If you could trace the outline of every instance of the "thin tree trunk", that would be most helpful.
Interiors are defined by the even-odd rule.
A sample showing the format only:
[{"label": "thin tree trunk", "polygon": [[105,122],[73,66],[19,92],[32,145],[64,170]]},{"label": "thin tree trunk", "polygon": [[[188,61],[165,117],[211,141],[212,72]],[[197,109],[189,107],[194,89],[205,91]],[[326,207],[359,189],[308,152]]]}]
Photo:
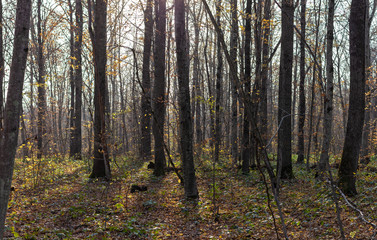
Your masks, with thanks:
[{"label": "thin tree trunk", "polygon": [[38,101],[37,103],[38,107],[37,140],[37,147],[38,149],[37,158],[40,159],[44,153],[43,144],[43,140],[45,132],[46,112],[46,94],[45,77],[44,54],[43,52],[45,39],[44,38],[44,29],[42,29],[41,8],[42,0],[38,0],[37,4],[38,8],[37,13],[37,26],[38,56],[37,61],[38,59],[38,86],[37,84],[38,92]]},{"label": "thin tree trunk", "polygon": [[[251,86],[251,56],[250,58],[251,52],[251,12],[251,0],[247,0],[246,5],[246,13],[245,36],[245,56],[244,54],[245,59],[244,88],[245,93],[250,96]],[[250,151],[251,153],[250,144],[250,119],[248,119],[246,107],[250,106],[250,103],[244,103],[244,116],[243,125],[242,148],[242,170],[243,174],[248,174],[250,166]]]},{"label": "thin tree trunk", "polygon": [[[221,111],[220,107],[222,104],[222,92],[223,70],[223,58],[221,48],[221,44],[219,38],[217,38],[217,58],[216,83],[216,94],[215,117],[215,150],[214,159],[217,163],[219,159],[220,146],[222,132],[221,125]],[[221,0],[217,0],[216,11],[217,19],[217,23],[220,27],[221,25],[220,17],[221,15]]]},{"label": "thin tree trunk", "polygon": [[301,0],[300,24],[301,26],[300,50],[300,72],[299,95],[299,110],[298,133],[298,154],[297,163],[304,164],[304,154],[305,150],[304,137],[304,131],[306,112],[306,108],[305,85],[305,77],[306,73],[305,68],[305,47],[306,25],[306,0]]},{"label": "thin tree trunk", "polygon": [[[231,99],[232,97],[231,106],[231,135],[230,139],[231,145],[231,154],[233,163],[236,163],[238,159],[238,105],[237,107],[238,97],[237,90],[235,82],[236,80],[231,78],[231,93],[232,91]],[[237,57],[238,35],[238,18],[237,13],[238,9],[237,4],[237,0],[231,0],[231,6],[232,20],[231,25],[230,48],[230,55],[232,59],[234,65],[237,71]]]},{"label": "thin tree trunk", "polygon": [[143,57],[142,76],[142,84],[144,91],[141,98],[141,140],[140,144],[141,150],[141,155],[145,161],[151,159],[151,90],[150,69],[150,65],[151,47],[153,32],[152,0],[147,0],[146,7],[144,15],[144,24],[145,24]]},{"label": "thin tree trunk", "polygon": [[329,153],[330,145],[332,138],[332,129],[333,107],[333,75],[334,71],[333,62],[333,42],[334,38],[333,34],[334,30],[334,22],[335,0],[329,0],[328,14],[327,33],[327,41],[326,64],[326,72],[327,78],[326,93],[324,97],[324,111],[323,134],[323,138],[322,149],[319,164],[319,172],[322,173],[326,170],[329,165]]},{"label": "thin tree trunk", "polygon": [[4,62],[4,55],[3,36],[3,13],[2,0],[0,0],[0,129],[4,128],[3,127],[3,108],[4,104],[3,89],[3,85],[5,72],[4,67],[5,67]]}]

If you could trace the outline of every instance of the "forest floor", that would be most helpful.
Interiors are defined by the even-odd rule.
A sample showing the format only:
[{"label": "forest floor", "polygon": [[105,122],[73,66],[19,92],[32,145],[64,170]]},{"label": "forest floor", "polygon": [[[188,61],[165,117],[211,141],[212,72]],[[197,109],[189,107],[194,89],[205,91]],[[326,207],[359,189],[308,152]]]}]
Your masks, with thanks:
[{"label": "forest floor", "polygon": [[[214,172],[211,160],[204,157],[197,161],[197,173],[200,198],[197,202],[184,201],[184,192],[174,172],[170,172],[164,177],[154,177],[152,170],[147,169],[147,164],[130,157],[116,159],[117,165],[112,162],[113,180],[109,182],[98,181],[88,182],[89,166],[87,160],[77,161],[54,158],[39,161],[31,159],[17,160],[15,170],[12,192],[6,224],[6,239],[273,239],[284,238],[281,221],[271,191],[269,192],[270,204],[266,192],[266,187],[259,172],[254,169],[248,177],[243,175],[233,167],[229,160],[225,159],[218,163]],[[314,172],[307,172],[304,166],[294,165],[295,180],[282,182],[280,192],[280,200],[289,239],[340,239],[335,205],[329,185],[314,178]],[[368,165],[360,168],[358,174],[358,187],[359,195],[350,199],[363,213],[366,220],[377,225],[377,186],[376,159]],[[340,214],[346,239],[374,239],[377,230],[359,218],[359,214],[350,208],[343,198],[339,196]],[[131,184],[146,185],[147,191],[130,193]]]}]

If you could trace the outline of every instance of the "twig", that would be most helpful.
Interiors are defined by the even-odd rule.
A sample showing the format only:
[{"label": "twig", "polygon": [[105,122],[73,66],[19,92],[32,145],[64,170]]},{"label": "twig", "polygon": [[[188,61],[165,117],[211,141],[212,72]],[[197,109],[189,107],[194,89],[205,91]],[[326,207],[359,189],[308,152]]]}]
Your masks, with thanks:
[{"label": "twig", "polygon": [[[353,210],[359,214],[359,217],[362,221],[371,226],[375,229],[377,230],[377,225],[372,222],[367,220],[364,215],[362,211],[358,209],[354,203],[346,197],[346,196],[339,188],[339,187],[334,184],[331,184],[331,181],[330,183],[328,179],[327,182],[329,183],[336,188],[337,192],[338,190],[340,194],[343,198],[348,206]],[[377,232],[375,233],[376,235],[377,233]]]}]

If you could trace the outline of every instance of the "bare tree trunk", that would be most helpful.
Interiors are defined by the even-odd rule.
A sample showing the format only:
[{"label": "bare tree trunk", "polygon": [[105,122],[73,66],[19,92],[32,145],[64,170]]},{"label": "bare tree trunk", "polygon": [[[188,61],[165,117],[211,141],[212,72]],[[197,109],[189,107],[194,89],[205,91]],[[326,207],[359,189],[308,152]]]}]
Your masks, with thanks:
[{"label": "bare tree trunk", "polygon": [[357,194],[356,185],[356,174],[358,165],[358,161],[364,121],[365,105],[365,49],[366,11],[366,0],[353,0],[351,4],[351,11],[349,23],[350,37],[350,87],[349,106],[347,128],[342,157],[339,170],[339,186],[345,194],[352,196]]},{"label": "bare tree trunk", "polygon": [[44,29],[42,29],[41,8],[42,0],[38,0],[37,4],[38,8],[37,15],[38,13],[37,27],[38,55],[37,59],[38,63],[38,79],[37,83],[38,83],[37,87],[38,91],[38,101],[37,103],[38,107],[37,140],[37,147],[38,149],[37,158],[40,159],[44,153],[43,144],[43,140],[45,132],[46,112],[46,95],[45,76],[44,55],[43,51],[44,47],[45,37]]},{"label": "bare tree trunk", "polygon": [[293,0],[282,0],[282,26],[281,49],[279,84],[279,93],[278,116],[278,126],[280,126],[278,132],[278,169],[281,170],[281,179],[289,179],[293,178],[292,163],[291,138],[291,115],[292,93],[292,73],[293,51],[293,28],[294,6]]},{"label": "bare tree trunk", "polygon": [[319,172],[322,173],[326,170],[329,165],[329,153],[330,145],[332,138],[332,129],[333,107],[333,75],[334,71],[333,62],[333,42],[334,38],[333,34],[334,30],[334,16],[335,0],[329,0],[328,14],[327,33],[327,41],[326,64],[326,72],[327,78],[326,93],[324,97],[324,111],[323,134],[323,138],[322,149],[319,164]]},{"label": "bare tree trunk", "polygon": [[267,128],[268,123],[267,112],[267,94],[268,80],[269,62],[270,34],[271,0],[265,0],[264,9],[264,16],[262,28],[263,32],[262,54],[262,58],[261,83],[261,93],[260,116],[260,123],[261,121],[260,127],[261,135],[265,145],[267,142],[268,137]]},{"label": "bare tree trunk", "polygon": [[[251,49],[250,51],[251,45],[251,0],[247,0],[246,5],[246,13],[245,36],[245,62],[244,85],[245,89],[244,90],[247,95],[250,95],[251,87]],[[248,174],[250,166],[250,151],[251,153],[250,144],[250,119],[248,119],[246,107],[250,106],[250,103],[244,103],[244,118],[243,125],[242,148],[242,170],[243,174]]]},{"label": "bare tree trunk", "polygon": [[141,102],[141,140],[140,144],[141,150],[141,155],[145,161],[151,158],[151,102],[151,90],[150,67],[151,45],[152,41],[153,31],[152,0],[147,0],[144,16],[145,31],[144,34],[144,42],[142,74],[142,84],[144,91],[142,95]]},{"label": "bare tree trunk", "polygon": [[304,137],[304,131],[306,112],[305,84],[305,77],[306,73],[305,68],[305,47],[306,25],[306,0],[301,0],[301,5],[300,22],[301,28],[300,51],[300,72],[299,95],[299,110],[298,133],[298,154],[297,163],[304,164],[304,154],[305,150]]},{"label": "bare tree trunk", "polygon": [[75,44],[75,50],[74,54],[75,58],[75,68],[76,70],[74,75],[75,87],[75,96],[74,123],[74,127],[72,139],[71,138],[72,143],[70,151],[70,155],[76,159],[81,159],[82,143],[81,119],[82,113],[82,52],[82,44],[83,22],[83,18],[82,5],[81,0],[76,0],[76,24],[75,33],[76,37]]},{"label": "bare tree trunk", "polygon": [[[235,82],[236,80],[231,78],[231,93],[232,91],[231,99],[232,97],[231,106],[231,135],[230,139],[231,145],[231,154],[233,163],[236,163],[238,159],[238,109],[237,105],[238,99],[237,88]],[[237,0],[231,0],[231,6],[232,20],[231,25],[230,48],[230,55],[232,59],[234,65],[237,71],[237,58],[238,36],[238,18],[237,13],[238,9],[237,4]]]},{"label": "bare tree trunk", "polygon": [[111,176],[107,149],[106,128],[106,109],[107,92],[106,75],[106,63],[107,59],[106,50],[106,44],[107,36],[106,32],[107,26],[106,22],[107,16],[107,1],[96,0],[94,12],[94,25],[93,46],[94,58],[95,76],[94,99],[94,146],[93,153],[94,159],[92,172],[89,178],[96,178],[103,177],[110,180]]},{"label": "bare tree trunk", "polygon": [[179,90],[179,97],[178,97],[180,113],[180,129],[181,138],[180,140],[182,156],[182,162],[184,174],[184,181],[185,197],[190,199],[194,198],[194,199],[198,198],[198,194],[193,157],[193,132],[190,101],[189,80],[189,61],[187,51],[188,44],[186,40],[185,13],[185,5],[184,0],[175,0],[175,26],[177,62]]},{"label": "bare tree trunk", "polygon": [[[371,113],[372,109],[371,98],[370,78],[371,74],[371,60],[370,37],[370,30],[372,21],[374,16],[374,12],[373,11],[370,17],[369,10],[369,0],[365,2],[367,3],[366,12],[366,19],[367,23],[365,36],[366,48],[366,86],[366,105],[365,120],[363,132],[361,152],[361,162],[367,165],[370,161],[370,143],[371,123],[372,125],[371,118]],[[373,10],[376,11],[376,7],[377,1],[375,0],[374,3]]]},{"label": "bare tree trunk", "polygon": [[4,104],[3,89],[3,85],[5,72],[4,67],[5,67],[4,62],[4,56],[3,37],[3,13],[2,0],[0,0],[0,129],[4,128],[3,127],[3,108]]},{"label": "bare tree trunk", "polygon": [[15,153],[16,154],[18,134],[19,130],[19,123],[22,106],[22,94],[28,49],[31,8],[31,0],[18,0],[17,4],[14,39],[12,60],[10,72],[7,99],[5,106],[4,117],[4,123],[2,131],[0,133],[0,239],[3,239],[4,233],[4,227],[13,174]]},{"label": "bare tree trunk", "polygon": [[166,38],[165,40],[166,32],[166,0],[156,0],[155,5],[156,32],[155,37],[154,62],[155,68],[154,74],[153,99],[153,110],[155,117],[153,123],[154,146],[155,154],[155,168],[154,173],[157,177],[165,174],[165,170],[166,162],[164,150],[163,146],[164,138],[164,127],[166,107],[165,98],[165,87],[166,83],[165,78],[165,54]]}]

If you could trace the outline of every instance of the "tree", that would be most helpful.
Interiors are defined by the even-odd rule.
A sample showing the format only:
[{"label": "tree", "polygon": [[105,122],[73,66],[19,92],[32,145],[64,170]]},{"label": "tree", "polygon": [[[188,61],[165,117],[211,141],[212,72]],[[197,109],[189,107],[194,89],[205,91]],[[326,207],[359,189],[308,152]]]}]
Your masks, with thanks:
[{"label": "tree", "polygon": [[[236,79],[231,78],[231,89],[232,93],[231,112],[231,155],[235,164],[238,158],[238,137],[237,139],[238,133],[238,109],[237,104],[238,100],[236,82],[235,84]],[[238,31],[237,0],[231,0],[231,14],[232,19],[231,24],[230,47],[230,55],[232,59],[233,63],[237,71],[237,55],[238,35]]]},{"label": "tree", "polygon": [[82,49],[83,27],[83,17],[82,4],[81,0],[76,0],[76,24],[75,31],[74,57],[75,61],[74,86],[75,96],[74,105],[74,117],[73,119],[74,123],[74,127],[72,132],[71,141],[70,156],[72,156],[76,159],[81,159],[82,139],[81,125],[82,105]]},{"label": "tree", "polygon": [[37,132],[37,145],[38,149],[37,158],[39,159],[42,157],[44,149],[43,148],[43,139],[45,134],[46,124],[46,96],[45,73],[44,49],[45,37],[45,26],[42,27],[41,10],[42,4],[42,0],[38,0],[37,5],[37,19],[38,17],[37,24],[37,39],[38,47],[37,51],[38,73],[38,79],[37,83],[38,93],[38,98],[37,105],[38,109]]},{"label": "tree", "polygon": [[191,113],[189,83],[189,61],[187,53],[187,40],[185,21],[185,5],[184,0],[175,0],[175,30],[176,42],[177,64],[178,75],[179,95],[178,99],[179,103],[180,117],[180,133],[181,137],[180,142],[181,146],[180,146],[184,177],[184,186],[186,198],[194,199],[198,198],[198,194],[193,157],[193,127]]},{"label": "tree", "polygon": [[5,72],[4,69],[5,65],[4,64],[4,57],[3,38],[3,13],[2,0],[0,0],[0,130],[3,126],[3,104],[4,99],[3,94],[3,85]]},{"label": "tree", "polygon": [[[250,95],[251,87],[251,49],[250,51],[251,45],[251,0],[247,0],[246,5],[246,13],[245,36],[245,55],[244,86],[244,90],[247,95]],[[244,114],[243,125],[242,148],[242,170],[243,174],[249,174],[250,162],[250,120],[248,114],[246,114],[247,110],[246,109],[252,103],[244,101]]]},{"label": "tree", "polygon": [[324,113],[323,132],[324,130],[322,149],[319,164],[319,171],[320,173],[325,171],[329,163],[329,150],[332,137],[332,129],[333,107],[333,75],[334,71],[333,62],[333,42],[334,38],[333,34],[334,30],[334,8],[335,4],[334,0],[329,0],[328,14],[327,35],[327,45],[326,64],[327,82],[326,89],[326,93],[324,97]]},{"label": "tree", "polygon": [[155,168],[154,173],[157,177],[165,174],[164,169],[166,165],[166,162],[163,144],[164,144],[164,136],[163,132],[164,130],[165,114],[166,110],[165,95],[165,88],[166,84],[165,73],[165,54],[166,38],[165,40],[166,32],[166,0],[157,0],[155,4],[155,16],[156,26],[154,56],[154,61],[155,69],[154,73],[153,98],[153,110],[154,114],[153,129],[154,140],[155,160]]},{"label": "tree", "polygon": [[[215,131],[214,133],[215,137],[215,141],[214,158],[215,162],[218,162],[219,158],[220,147],[221,137],[221,110],[220,108],[222,100],[222,92],[223,70],[223,59],[221,47],[221,43],[219,39],[217,39],[217,58],[216,79],[216,83],[215,88],[216,92],[215,111]],[[216,9],[217,23],[221,28],[221,0],[217,0],[216,5]]]},{"label": "tree", "polygon": [[89,178],[96,178],[103,177],[110,180],[111,175],[107,150],[105,109],[107,97],[106,70],[107,55],[106,54],[106,44],[107,36],[106,32],[107,26],[106,22],[107,16],[107,2],[102,0],[96,0],[94,12],[94,31],[92,40],[93,45],[95,76],[94,99],[94,147],[93,151],[94,160],[92,172]]},{"label": "tree", "polygon": [[16,17],[14,39],[12,60],[9,79],[8,91],[4,114],[4,127],[0,133],[0,239],[3,239],[5,221],[12,180],[15,154],[16,154],[18,134],[19,130],[19,123],[22,106],[22,94],[28,49],[31,6],[31,0],[18,0],[17,3]]},{"label": "tree", "polygon": [[294,0],[282,0],[282,10],[281,45],[280,67],[279,80],[279,92],[278,115],[278,124],[279,128],[278,133],[278,160],[279,172],[281,168],[281,179],[288,179],[293,178],[292,165],[291,138],[291,115],[292,93],[292,73],[293,51],[293,28],[294,6]]},{"label": "tree", "polygon": [[305,52],[306,22],[306,0],[301,0],[301,4],[300,23],[301,27],[300,46],[300,72],[299,95],[299,109],[298,132],[298,154],[297,163],[304,163],[304,154],[305,150],[304,137],[304,131],[306,111],[305,85],[305,77],[306,73],[305,68]]},{"label": "tree", "polygon": [[339,181],[339,185],[342,191],[349,196],[357,195],[356,184],[356,174],[358,166],[358,161],[362,136],[362,131],[364,122],[365,102],[365,41],[366,19],[366,0],[352,0],[351,7],[351,11],[349,21],[349,33],[350,71],[350,84],[349,105],[347,126],[345,140],[343,148],[343,152],[338,175]]},{"label": "tree", "polygon": [[151,45],[152,41],[153,31],[152,0],[147,0],[144,16],[145,31],[144,32],[143,60],[142,73],[142,84],[144,92],[143,92],[141,100],[141,144],[140,142],[141,150],[141,155],[145,161],[146,160],[151,158],[151,115],[152,111],[151,106],[151,90],[150,67]]},{"label": "tree", "polygon": [[267,130],[268,121],[267,118],[267,91],[268,83],[269,59],[270,38],[271,10],[271,0],[265,0],[264,9],[264,14],[262,22],[263,37],[262,42],[262,58],[261,81],[261,100],[260,111],[261,133],[264,143],[267,144],[268,135]]}]

